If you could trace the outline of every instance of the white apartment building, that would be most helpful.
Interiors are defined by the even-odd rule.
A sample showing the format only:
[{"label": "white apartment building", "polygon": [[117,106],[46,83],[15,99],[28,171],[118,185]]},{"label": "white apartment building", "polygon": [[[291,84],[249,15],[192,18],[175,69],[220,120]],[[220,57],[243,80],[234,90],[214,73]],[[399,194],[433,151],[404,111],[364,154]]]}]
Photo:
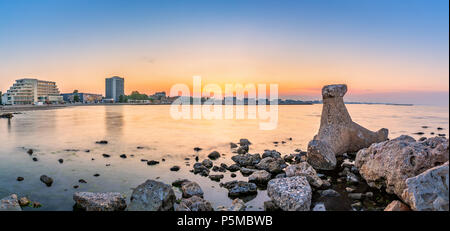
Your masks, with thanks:
[{"label": "white apartment building", "polygon": [[50,103],[54,104],[63,102],[63,98],[60,94],[55,82],[39,80],[37,79],[23,78],[25,79],[20,79],[15,82],[6,93],[6,104],[14,105],[33,104],[46,103]]}]

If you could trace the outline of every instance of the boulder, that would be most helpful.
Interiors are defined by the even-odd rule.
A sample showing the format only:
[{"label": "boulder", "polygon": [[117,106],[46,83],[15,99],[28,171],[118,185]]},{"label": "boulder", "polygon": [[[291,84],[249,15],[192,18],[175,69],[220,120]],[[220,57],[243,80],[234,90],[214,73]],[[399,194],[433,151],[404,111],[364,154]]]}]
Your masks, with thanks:
[{"label": "boulder", "polygon": [[53,181],[53,179],[52,178],[45,175],[43,175],[40,177],[40,181],[44,183],[44,185],[45,183],[47,187],[50,187],[52,185]]},{"label": "boulder", "polygon": [[302,176],[293,176],[295,177],[278,178],[270,180],[268,184],[267,191],[268,196],[272,199],[276,205],[285,211],[309,211],[311,206],[312,192],[311,188],[306,178]]},{"label": "boulder", "polygon": [[430,169],[414,177],[408,178],[406,181],[406,188],[403,192],[401,197],[405,202],[409,204],[412,210],[421,211],[449,211],[449,163],[448,160],[445,164]]},{"label": "boulder", "polygon": [[269,181],[271,180],[272,176],[270,173],[264,170],[259,170],[254,172],[248,177],[249,182],[252,182],[257,184],[264,185]]},{"label": "boulder", "polygon": [[127,210],[132,211],[169,211],[174,209],[174,204],[176,197],[172,187],[168,185],[158,181],[148,180],[133,190]]},{"label": "boulder", "polygon": [[180,204],[177,206],[176,211],[213,211],[213,209],[209,201],[207,201],[200,197],[196,196],[193,196],[189,198],[182,198]]},{"label": "boulder", "polygon": [[259,162],[259,163],[255,165],[256,168],[261,170],[265,170],[271,173],[276,174],[282,172],[283,169],[287,166],[284,160],[280,158],[276,159],[271,157],[267,157],[263,159]]},{"label": "boulder", "polygon": [[250,154],[246,153],[248,154],[242,154],[236,155],[231,158],[234,162],[240,166],[244,167],[248,166],[252,166],[258,164],[261,160],[261,156],[258,154]]},{"label": "boulder", "polygon": [[194,169],[194,174],[199,174],[203,176],[208,176],[209,172],[210,172],[209,169],[202,164],[200,163],[195,163],[193,167]]},{"label": "boulder", "polygon": [[243,138],[242,140],[241,138],[239,143],[241,146],[248,145],[246,146],[251,145],[251,142],[247,139]]},{"label": "boulder", "polygon": [[386,211],[411,211],[409,207],[405,204],[398,200],[394,200],[383,210]]},{"label": "boulder", "polygon": [[262,156],[262,158],[270,157],[274,158],[278,159],[276,158],[281,158],[281,154],[278,151],[274,150],[265,150]]},{"label": "boulder", "polygon": [[77,207],[87,211],[122,211],[127,207],[125,197],[117,192],[96,193],[90,192],[77,192],[73,194],[73,199],[75,202]]},{"label": "boulder", "polygon": [[22,211],[16,194],[13,194],[11,195],[1,199],[0,202],[0,211]]},{"label": "boulder", "polygon": [[319,178],[316,171],[315,171],[313,167],[306,162],[301,162],[301,163],[293,165],[288,166],[285,170],[286,174],[286,177],[299,176],[305,176],[311,186],[318,188],[322,187],[323,183],[322,179]]},{"label": "boulder", "polygon": [[401,198],[403,192],[406,187],[406,179],[416,176],[422,173],[428,169],[442,164],[449,160],[448,140],[444,138],[435,137],[423,142],[416,142],[412,137],[403,135],[395,139],[374,144],[367,148],[361,150],[356,154],[355,165],[359,170],[361,176],[365,179],[369,186],[379,188],[377,189],[385,188],[386,192],[393,194],[394,193]]},{"label": "boulder", "polygon": [[224,178],[224,175],[222,174],[216,174],[214,175],[209,175],[209,178],[214,181],[218,181],[217,182]]},{"label": "boulder", "polygon": [[344,83],[337,85],[327,85],[322,88],[323,105],[319,132],[308,145],[307,160],[314,168],[324,170],[333,170],[336,166],[336,155],[340,155],[347,152],[355,152],[361,149],[369,146],[373,143],[381,142],[387,140],[388,134],[388,130],[384,128],[376,132],[373,132],[352,121],[344,103],[343,97],[347,91],[347,87]]},{"label": "boulder", "polygon": [[244,146],[240,146],[237,150],[237,153],[240,154],[244,154],[248,153],[249,149],[249,146],[247,145],[242,145]]},{"label": "boulder", "polygon": [[192,182],[190,181],[185,183],[184,182],[181,186],[181,189],[183,198],[188,198],[194,196],[203,197],[204,192],[202,190],[200,186],[196,182]]},{"label": "boulder", "polygon": [[250,175],[254,172],[259,170],[256,169],[253,169],[242,167],[240,170],[240,172],[244,175]]}]

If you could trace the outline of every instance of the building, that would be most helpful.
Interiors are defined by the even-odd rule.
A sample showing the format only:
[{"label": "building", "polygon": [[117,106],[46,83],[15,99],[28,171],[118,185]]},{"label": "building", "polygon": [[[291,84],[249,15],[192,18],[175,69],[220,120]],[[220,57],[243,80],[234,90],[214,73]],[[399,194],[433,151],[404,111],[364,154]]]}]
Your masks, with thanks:
[{"label": "building", "polygon": [[116,102],[119,102],[119,97],[122,95],[124,95],[124,78],[119,77],[117,76],[113,76],[113,77],[105,79],[105,98],[108,99],[113,99],[115,103]]},{"label": "building", "polygon": [[[98,103],[102,102],[103,97],[101,94],[81,93],[65,93],[60,95],[62,96],[64,101],[67,102],[71,103],[78,102],[86,104]],[[78,101],[74,101],[76,100],[76,95],[78,95]]]},{"label": "building", "polygon": [[41,104],[45,103],[50,104],[63,103],[63,98],[60,94],[55,82],[28,78],[23,78],[25,79],[20,79],[15,82],[6,93],[6,100],[5,104],[12,105],[37,104]]}]

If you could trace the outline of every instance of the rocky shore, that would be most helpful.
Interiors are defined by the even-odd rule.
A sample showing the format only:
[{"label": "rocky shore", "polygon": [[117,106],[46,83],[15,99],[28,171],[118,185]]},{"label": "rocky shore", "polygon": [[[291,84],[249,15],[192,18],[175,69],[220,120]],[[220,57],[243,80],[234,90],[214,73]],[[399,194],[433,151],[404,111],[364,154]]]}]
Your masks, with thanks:
[{"label": "rocky shore", "polygon": [[[343,98],[347,90],[346,85],[329,85],[322,88],[323,104],[320,127],[317,135],[309,142],[307,152],[297,149],[293,153],[283,154],[275,150],[266,150],[262,153],[252,153],[252,142],[244,138],[230,144],[232,165],[219,162],[223,154],[213,150],[203,161],[196,156],[196,163],[189,167],[191,174],[209,178],[227,191],[228,195],[233,201],[231,206],[219,206],[214,209],[210,202],[204,199],[204,191],[199,183],[188,179],[179,179],[173,182],[166,182],[150,179],[135,187],[127,204],[127,198],[120,192],[76,192],[73,196],[75,210],[99,211],[245,211],[247,198],[253,197],[262,190],[267,190],[269,201],[264,202],[264,211],[316,211],[341,210],[366,211],[370,210],[389,211],[449,211],[448,177],[449,141],[443,136],[415,139],[406,135],[388,140],[388,129],[382,128],[375,132],[368,130],[352,120],[343,102]],[[20,211],[21,207],[36,203],[14,194],[0,200],[0,210],[9,210]],[[247,180],[223,181],[225,174],[234,178],[239,171]],[[43,175],[39,178],[45,186],[52,187],[53,179],[49,176]],[[165,160],[142,160],[150,166],[157,165]],[[103,140],[95,142],[99,145],[108,145],[108,141]],[[174,189],[181,191],[181,197],[177,198]],[[173,166],[170,171],[178,171],[181,167]],[[30,149],[26,152],[31,156],[34,151]],[[200,151],[201,147],[194,147],[195,152]],[[103,158],[110,158],[109,154],[104,154]],[[122,154],[121,158],[125,159],[128,155]]]}]

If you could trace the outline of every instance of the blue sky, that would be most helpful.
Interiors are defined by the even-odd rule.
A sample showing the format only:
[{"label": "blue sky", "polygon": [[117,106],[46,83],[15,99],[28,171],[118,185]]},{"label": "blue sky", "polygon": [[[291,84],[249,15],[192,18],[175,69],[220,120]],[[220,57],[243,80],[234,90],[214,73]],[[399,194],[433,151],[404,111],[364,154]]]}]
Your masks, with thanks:
[{"label": "blue sky", "polygon": [[279,81],[282,95],[315,98],[314,92],[324,84],[336,82],[346,82],[354,90],[353,99],[366,101],[377,100],[396,102],[397,98],[406,99],[416,97],[411,103],[424,103],[439,100],[446,104],[441,98],[448,93],[449,65],[449,1],[443,0],[425,1],[370,1],[366,0],[266,1],[141,1],[25,0],[21,1],[0,0],[0,90],[5,91],[15,79],[28,76],[57,81],[62,91],[69,91],[76,88],[82,91],[101,92],[104,77],[117,74],[127,77],[130,91],[135,89],[151,92],[181,81],[188,81],[191,76],[197,74],[216,82],[225,79],[270,82],[271,78]]}]

